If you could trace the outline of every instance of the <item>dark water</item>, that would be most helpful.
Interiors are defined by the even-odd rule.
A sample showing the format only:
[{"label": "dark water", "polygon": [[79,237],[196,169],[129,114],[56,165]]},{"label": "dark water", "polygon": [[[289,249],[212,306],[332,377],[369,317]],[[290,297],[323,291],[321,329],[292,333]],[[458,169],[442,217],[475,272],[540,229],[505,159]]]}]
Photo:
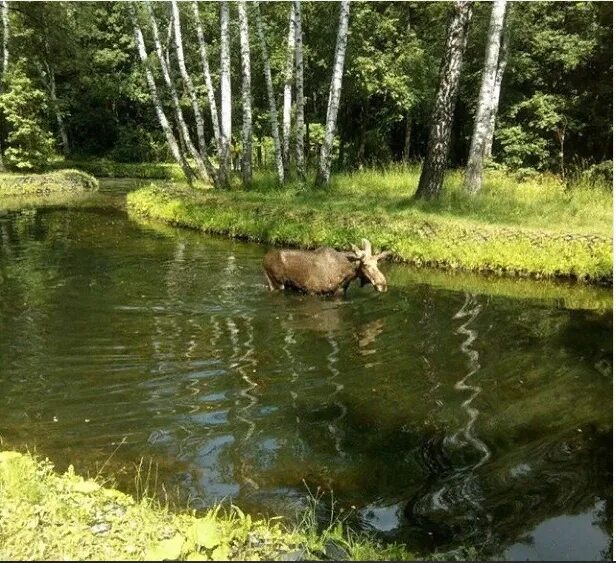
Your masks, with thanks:
[{"label": "dark water", "polygon": [[119,209],[72,209],[37,209],[0,215],[0,436],[8,444],[35,447],[62,467],[71,462],[81,471],[116,470],[152,457],[159,466],[159,482],[185,494],[197,508],[227,497],[246,510],[291,515],[305,506],[307,492],[332,491],[337,510],[352,511],[351,524],[376,530],[425,553],[473,544],[491,557],[521,559],[611,559],[612,509],[612,309],[567,310],[558,301],[501,297],[468,291],[451,291],[413,282],[411,268],[384,265],[391,291],[383,295],[354,285],[345,300],[268,293],[259,264],[266,248],[132,222]]}]

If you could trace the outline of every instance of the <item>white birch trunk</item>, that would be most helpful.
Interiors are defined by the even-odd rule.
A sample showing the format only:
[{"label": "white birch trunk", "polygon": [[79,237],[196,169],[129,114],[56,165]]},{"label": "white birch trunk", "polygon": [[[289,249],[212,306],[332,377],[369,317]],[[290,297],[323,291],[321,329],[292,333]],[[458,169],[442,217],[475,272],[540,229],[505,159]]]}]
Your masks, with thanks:
[{"label": "white birch trunk", "polygon": [[[5,77],[8,70],[9,54],[9,48],[8,44],[9,38],[9,23],[8,0],[0,0],[0,8],[1,12],[3,33],[2,40],[2,65],[1,70],[2,74],[0,77],[0,94],[3,90]],[[4,148],[0,142],[0,170],[4,170],[3,156]]]},{"label": "white birch trunk", "polygon": [[214,135],[218,150],[218,156],[220,160],[220,125],[217,104],[210,71],[207,47],[199,14],[198,2],[195,0],[193,3],[194,18],[195,18],[200,55],[202,63],[204,79],[206,86]]},{"label": "white birch trunk", "polygon": [[339,26],[338,31],[330,91],[328,105],[324,140],[321,150],[316,182],[320,186],[329,183],[332,155],[332,150],[340,98],[346,48],[349,16],[350,8],[350,0],[342,0],[341,2]]},{"label": "white birch trunk", "polygon": [[266,83],[269,105],[270,120],[271,124],[278,180],[281,185],[284,183],[284,170],[280,139],[277,110],[273,87],[271,71],[263,24],[260,12],[259,3],[255,2],[257,29],[260,42],[263,61],[264,75]]},{"label": "white birch trunk", "polygon": [[69,156],[70,150],[68,136],[60,108],[56,93],[55,75],[49,64],[45,62],[46,73],[43,68],[37,61],[37,65],[42,81],[46,86],[49,93],[51,104],[55,115],[62,146],[62,152],[65,157]]},{"label": "white birch trunk", "polygon": [[199,172],[199,176],[207,183],[216,183],[216,175],[206,155],[203,158],[195,147],[190,137],[189,131],[184,118],[178,94],[170,75],[168,66],[167,66],[159,36],[158,27],[150,2],[146,2],[152,32],[154,40],[156,53],[160,64],[164,81],[171,95],[178,125],[180,132],[189,153],[193,159]]},{"label": "white birch trunk", "polygon": [[502,82],[507,65],[509,36],[507,28],[507,17],[504,26],[498,65],[492,98],[492,103],[490,113],[490,118],[484,146],[484,159],[492,159],[492,149],[495,130],[495,126],[499,103]]},{"label": "white birch trunk", "polygon": [[172,17],[175,41],[175,50],[179,68],[185,85],[188,91],[195,117],[199,149],[202,156],[207,155],[203,116],[198,101],[195,88],[192,79],[187,71],[185,62],[181,29],[181,25],[180,14],[176,0],[172,0]]},{"label": "white birch trunk", "polygon": [[474,128],[464,182],[464,187],[467,192],[473,194],[478,192],[481,188],[483,178],[484,156],[484,147],[489,127],[498,63],[503,28],[507,4],[506,0],[495,0],[493,5],[486,46],[484,67],[481,86],[475,115]]},{"label": "white birch trunk", "polygon": [[220,2],[220,19],[221,37],[220,41],[221,51],[220,81],[221,93],[221,152],[220,169],[221,181],[226,185],[228,183],[231,159],[231,138],[232,134],[231,95],[230,60],[229,29],[229,7],[228,2],[224,0]]},{"label": "white birch trunk", "polygon": [[158,93],[157,87],[151,70],[148,63],[148,57],[142,32],[138,22],[134,7],[132,6],[131,14],[133,22],[133,26],[135,41],[139,56],[143,65],[150,94],[159,122],[164,133],[171,153],[174,158],[182,168],[189,183],[192,181],[193,174],[181,153],[179,146],[169,122],[164,112]]},{"label": "white birch trunk", "polygon": [[243,116],[242,139],[242,172],[243,182],[245,186],[249,186],[252,182],[252,111],[251,78],[250,47],[248,21],[246,11],[246,4],[245,0],[238,1],[238,10],[240,30],[241,63],[242,65],[242,98]]},{"label": "white birch trunk", "polygon": [[2,80],[5,77],[8,69],[9,57],[9,49],[8,45],[9,37],[9,23],[8,0],[2,0],[1,4],[2,18],[3,33],[2,44]]},{"label": "white birch trunk", "polygon": [[304,108],[305,103],[304,99],[303,68],[303,41],[302,34],[301,5],[300,0],[293,0],[295,11],[295,62],[296,66],[295,70],[296,80],[296,168],[298,177],[304,181],[306,172],[305,170],[304,141],[305,137]]},{"label": "white birch trunk", "polygon": [[292,91],[293,72],[294,62],[295,28],[295,7],[292,2],[290,6],[289,25],[287,43],[287,57],[285,69],[282,120],[282,148],[283,162],[285,177],[289,175],[290,157],[289,149],[290,143],[291,117]]}]

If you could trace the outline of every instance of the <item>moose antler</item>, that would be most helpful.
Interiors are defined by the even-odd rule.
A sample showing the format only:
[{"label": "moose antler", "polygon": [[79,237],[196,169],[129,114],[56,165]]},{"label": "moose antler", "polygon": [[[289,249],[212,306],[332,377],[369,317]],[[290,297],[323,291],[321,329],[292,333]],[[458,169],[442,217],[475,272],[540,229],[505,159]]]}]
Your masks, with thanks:
[{"label": "moose antler", "polygon": [[364,238],[362,239],[361,240],[362,244],[364,253],[368,257],[372,256],[372,246],[369,240]]},{"label": "moose antler", "polygon": [[350,245],[357,258],[361,260],[362,259],[366,257],[365,251],[359,249],[355,244],[352,244]]}]

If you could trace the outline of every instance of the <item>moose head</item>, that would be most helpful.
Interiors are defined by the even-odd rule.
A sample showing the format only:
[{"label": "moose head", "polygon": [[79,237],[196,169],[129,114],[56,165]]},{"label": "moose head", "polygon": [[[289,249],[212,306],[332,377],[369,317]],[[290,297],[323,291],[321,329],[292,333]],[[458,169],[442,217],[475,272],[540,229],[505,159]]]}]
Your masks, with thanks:
[{"label": "moose head", "polygon": [[378,252],[373,255],[371,243],[366,239],[362,239],[362,245],[363,249],[360,249],[355,245],[351,243],[352,253],[347,253],[348,260],[359,262],[358,269],[358,275],[362,286],[368,283],[372,284],[376,291],[381,292],[387,291],[387,282],[385,277],[378,267],[378,261],[390,255],[391,251]]}]

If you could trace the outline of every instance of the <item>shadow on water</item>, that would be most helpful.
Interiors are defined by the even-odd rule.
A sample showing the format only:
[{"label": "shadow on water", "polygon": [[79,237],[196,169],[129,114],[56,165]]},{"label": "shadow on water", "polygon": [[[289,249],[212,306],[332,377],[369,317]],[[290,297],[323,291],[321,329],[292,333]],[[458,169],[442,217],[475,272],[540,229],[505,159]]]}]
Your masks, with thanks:
[{"label": "shadow on water", "polygon": [[512,298],[509,287],[491,294],[482,284],[462,291],[437,273],[433,284],[410,268],[386,264],[391,291],[384,295],[354,285],[346,298],[320,298],[267,291],[260,264],[265,248],[130,221],[119,211],[36,209],[0,216],[0,393],[4,399],[0,435],[5,443],[35,447],[62,467],[72,462],[78,470],[95,472],[117,448],[109,466],[130,491],[132,477],[121,469],[151,456],[159,465],[160,479],[169,490],[175,487],[197,508],[228,498],[250,511],[292,515],[305,506],[306,491],[332,491],[338,508],[353,513],[348,522],[426,551],[475,546],[490,557],[599,558],[611,551],[612,493],[612,343],[611,298],[605,293],[567,288],[565,300],[551,287],[534,296],[525,285],[520,299]]}]

